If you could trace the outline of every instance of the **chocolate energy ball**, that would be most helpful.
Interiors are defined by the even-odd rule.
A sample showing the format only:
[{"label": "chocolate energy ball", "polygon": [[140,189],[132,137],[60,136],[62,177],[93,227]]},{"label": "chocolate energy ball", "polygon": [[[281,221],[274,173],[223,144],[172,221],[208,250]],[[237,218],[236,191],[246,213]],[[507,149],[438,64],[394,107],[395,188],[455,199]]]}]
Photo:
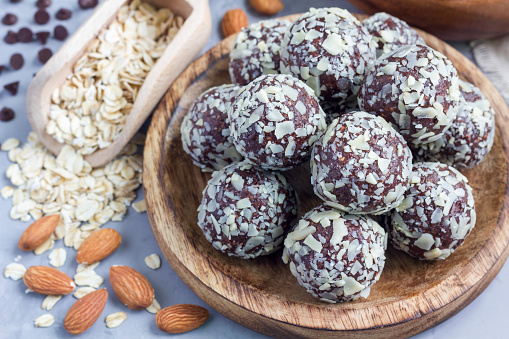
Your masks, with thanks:
[{"label": "chocolate energy ball", "polygon": [[302,286],[315,297],[322,301],[331,303],[351,301],[362,297],[366,298],[370,293],[371,286],[378,280],[385,264],[385,251],[387,247],[387,238],[384,229],[369,216],[349,215],[333,208],[325,203],[309,211],[286,237],[284,244],[283,261],[289,264],[291,272]]},{"label": "chocolate energy ball", "polygon": [[311,8],[309,12],[305,13],[293,23],[285,34],[281,49],[281,72],[291,74],[306,82],[313,89],[320,100],[336,101],[340,104],[355,97],[366,72],[376,59],[375,45],[366,29],[348,11],[337,8],[327,8],[317,9]]},{"label": "chocolate energy ball", "polygon": [[335,120],[330,124],[326,131],[314,145],[311,158],[311,181],[315,194],[323,200],[340,210],[356,214],[380,214],[388,211],[399,205],[408,186],[410,176],[412,169],[412,154],[403,137],[382,118],[363,112],[350,112]]},{"label": "chocolate energy ball", "polygon": [[443,134],[451,125],[457,113],[459,100],[459,90],[457,72],[453,65],[445,56],[429,47],[421,45],[410,45],[381,56],[367,74],[359,92],[358,100],[361,110],[378,115],[392,123],[408,142],[415,145],[432,142],[441,138]]},{"label": "chocolate energy ball", "polygon": [[208,241],[212,243],[213,247],[229,255],[245,259],[254,258],[260,255],[266,255],[278,249],[283,241],[285,234],[294,223],[298,212],[298,204],[296,195],[292,187],[283,174],[275,172],[263,171],[258,169],[245,160],[231,165],[213,173],[211,178],[203,192],[203,198],[198,210],[198,225],[203,231]]},{"label": "chocolate energy ball", "polygon": [[286,74],[263,75],[241,89],[230,110],[231,132],[235,146],[240,154],[255,164],[267,169],[284,170],[298,166],[308,160],[314,143],[326,128],[325,116],[312,89],[298,79]]},{"label": "chocolate energy ball", "polygon": [[475,225],[476,219],[472,189],[468,184],[468,180],[462,174],[452,167],[439,163],[425,162],[414,164],[414,172],[410,181],[410,185],[401,204],[392,212],[389,236],[391,242],[394,247],[407,253],[413,257],[423,260],[444,259],[451,255],[470,233]]},{"label": "chocolate energy ball", "polygon": [[194,164],[199,167],[204,171],[209,171],[218,170],[234,162],[242,160],[242,156],[236,150],[230,135],[228,112],[240,88],[234,85],[224,85],[213,87],[206,91],[195,100],[191,106],[181,125],[181,132],[183,148],[190,156]]},{"label": "chocolate energy ball", "polygon": [[383,12],[379,12],[363,21],[363,25],[373,37],[373,39],[377,45],[376,53],[378,57],[382,55],[393,51],[403,46],[410,45],[426,45],[424,41],[413,28],[412,28],[404,21],[398,18]]},{"label": "chocolate energy ball", "polygon": [[253,80],[264,74],[272,74],[279,73],[280,67],[280,55],[281,41],[285,32],[290,24],[288,20],[266,20],[252,24],[240,32],[237,36],[232,50],[230,54],[229,69],[230,76],[233,83],[242,86],[246,85]]},{"label": "chocolate energy ball", "polygon": [[456,167],[472,168],[482,162],[491,149],[494,141],[495,131],[495,113],[489,102],[477,87],[467,82],[459,80],[460,95],[460,100],[458,114],[454,120],[450,128],[444,133],[443,137],[429,144],[420,145],[413,150],[416,158],[422,161],[438,161]]}]

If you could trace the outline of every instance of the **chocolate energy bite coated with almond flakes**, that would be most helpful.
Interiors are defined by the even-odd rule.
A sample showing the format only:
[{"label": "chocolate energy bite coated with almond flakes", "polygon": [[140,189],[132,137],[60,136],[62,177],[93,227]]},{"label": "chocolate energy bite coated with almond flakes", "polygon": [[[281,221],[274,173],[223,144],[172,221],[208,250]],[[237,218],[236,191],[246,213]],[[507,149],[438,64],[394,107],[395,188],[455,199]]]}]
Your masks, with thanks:
[{"label": "chocolate energy bite coated with almond flakes", "polygon": [[495,130],[495,113],[489,102],[477,87],[467,82],[459,80],[460,95],[460,100],[458,114],[454,120],[450,128],[444,133],[443,137],[432,143],[417,146],[413,151],[416,158],[423,161],[438,161],[452,166],[459,167],[471,168],[482,162],[485,157],[490,151],[494,142]]},{"label": "chocolate energy bite coated with almond flakes", "polygon": [[311,182],[316,195],[340,210],[356,214],[380,214],[388,211],[399,205],[407,188],[412,168],[412,154],[403,137],[382,118],[363,112],[350,112],[331,122],[326,132],[315,143],[311,157]]},{"label": "chocolate energy bite coated with almond flakes", "polygon": [[325,116],[312,89],[298,79],[286,74],[260,76],[241,89],[230,110],[231,132],[235,146],[240,154],[253,163],[266,169],[285,170],[298,166],[308,160],[314,143],[326,128]]},{"label": "chocolate energy bite coated with almond flakes", "polygon": [[229,69],[230,76],[233,83],[242,86],[246,85],[253,80],[264,74],[272,74],[279,73],[280,67],[280,55],[281,41],[285,32],[290,24],[288,20],[266,20],[252,24],[238,34],[236,38],[235,43],[230,54]]},{"label": "chocolate energy bite coated with almond flakes", "polygon": [[218,170],[234,162],[242,160],[242,156],[237,152],[230,134],[230,124],[228,116],[228,111],[238,92],[240,87],[233,85],[223,85],[208,89],[195,100],[191,106],[181,125],[181,132],[183,148],[190,156],[194,164],[199,167],[204,171],[209,171]]},{"label": "chocolate energy bite coated with almond flakes", "polygon": [[410,185],[401,204],[392,212],[389,235],[390,241],[395,248],[403,251],[420,260],[445,259],[451,255],[470,233],[476,223],[476,215],[472,190],[465,176],[452,167],[439,163],[427,162],[423,163],[415,163]]},{"label": "chocolate energy bite coated with almond flakes", "polygon": [[364,78],[365,73],[376,59],[375,45],[370,35],[360,22],[347,11],[339,8],[328,8],[316,9],[312,8],[293,23],[285,34],[281,49],[281,72],[291,74],[306,82],[313,89],[320,100],[344,102],[355,97]]},{"label": "chocolate energy bite coated with almond flakes", "polygon": [[211,178],[203,192],[203,198],[198,210],[198,225],[203,231],[208,241],[212,243],[213,247],[229,255],[247,259],[268,254],[278,249],[282,242],[286,233],[294,223],[298,212],[298,204],[295,192],[291,185],[283,174],[277,172],[265,171],[258,169],[247,161],[243,161],[231,165],[213,173]]},{"label": "chocolate energy bite coated with almond flakes", "polygon": [[333,208],[325,203],[313,209],[307,213],[287,236],[284,243],[283,261],[289,265],[291,272],[302,286],[315,297],[322,301],[331,303],[351,301],[361,297],[366,298],[370,293],[371,286],[378,280],[385,264],[385,251],[387,247],[387,238],[384,229],[369,216],[349,215]]},{"label": "chocolate energy bite coated with almond flakes", "polygon": [[423,39],[418,35],[417,31],[412,28],[404,21],[398,18],[384,12],[379,12],[363,21],[363,25],[368,31],[372,35],[373,39],[377,45],[377,57],[395,50],[403,46],[416,44],[421,45],[426,45]]},{"label": "chocolate energy bite coated with almond flakes", "polygon": [[457,113],[459,98],[459,92],[457,72],[453,65],[445,56],[429,47],[421,45],[409,45],[380,57],[368,72],[359,92],[358,99],[361,110],[381,116],[392,124],[403,136],[410,143],[415,145],[432,142],[441,138],[443,134],[451,125]]}]

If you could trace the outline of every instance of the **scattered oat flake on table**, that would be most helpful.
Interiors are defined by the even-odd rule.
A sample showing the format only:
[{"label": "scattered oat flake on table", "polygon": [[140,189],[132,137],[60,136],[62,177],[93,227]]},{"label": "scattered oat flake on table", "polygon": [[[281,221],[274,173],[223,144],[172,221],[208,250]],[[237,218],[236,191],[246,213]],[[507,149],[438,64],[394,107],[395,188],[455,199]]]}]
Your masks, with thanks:
[{"label": "scattered oat flake on table", "polygon": [[22,279],[24,274],[26,271],[26,269],[24,265],[17,263],[9,263],[4,270],[4,277],[7,278],[11,278],[11,279],[16,281]]},{"label": "scattered oat flake on table", "polygon": [[110,328],[115,328],[122,324],[127,318],[127,316],[125,312],[118,312],[110,314],[105,318],[106,327]]},{"label": "scattered oat flake on table", "polygon": [[43,310],[50,311],[54,306],[62,297],[62,295],[48,295],[43,301],[41,307]]},{"label": "scattered oat flake on table", "polygon": [[59,267],[63,266],[66,260],[66,250],[63,248],[56,248],[50,253],[48,257],[49,259],[49,264],[55,267]]},{"label": "scattered oat flake on table", "polygon": [[14,188],[11,186],[4,186],[0,191],[0,195],[1,195],[3,199],[7,199],[13,196],[14,192]]},{"label": "scattered oat flake on table", "polygon": [[19,146],[20,143],[18,139],[14,138],[9,138],[2,143],[1,148],[2,151],[9,151]]},{"label": "scattered oat flake on table", "polygon": [[132,204],[133,209],[137,212],[140,213],[146,212],[146,204],[145,200],[141,200],[141,201],[136,202]]},{"label": "scattered oat flake on table", "polygon": [[92,269],[88,269],[81,272],[75,274],[74,279],[75,284],[78,286],[88,286],[96,288],[100,287],[104,281],[104,279],[100,276],[93,270]]},{"label": "scattered oat flake on table", "polygon": [[92,287],[79,287],[74,291],[73,296],[78,299],[79,299],[90,293],[95,291],[96,289]]},{"label": "scattered oat flake on table", "polygon": [[154,253],[148,256],[144,259],[147,266],[152,269],[155,270],[161,267],[161,260],[159,255]]},{"label": "scattered oat flake on table", "polygon": [[39,255],[53,248],[54,244],[54,237],[52,234],[51,237],[42,244],[36,248],[34,250],[34,254]]},{"label": "scattered oat flake on table", "polygon": [[157,300],[154,297],[152,304],[145,309],[150,313],[155,314],[157,314],[161,309],[161,307]]},{"label": "scattered oat flake on table", "polygon": [[53,325],[55,321],[55,319],[53,315],[51,314],[43,314],[34,320],[34,323],[36,327],[49,327]]}]

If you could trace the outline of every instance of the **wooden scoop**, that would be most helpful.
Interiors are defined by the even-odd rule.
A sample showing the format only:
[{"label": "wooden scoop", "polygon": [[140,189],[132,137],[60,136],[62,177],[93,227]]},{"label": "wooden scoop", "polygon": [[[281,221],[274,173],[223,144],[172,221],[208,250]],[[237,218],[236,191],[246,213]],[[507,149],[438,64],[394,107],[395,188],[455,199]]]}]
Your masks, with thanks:
[{"label": "wooden scoop", "polygon": [[[170,85],[199,53],[206,43],[209,37],[211,29],[211,21],[210,12],[207,0],[142,0],[158,8],[168,8],[174,13],[184,18],[184,22],[181,28],[149,73],[140,89],[132,109],[127,118],[123,129],[108,148],[100,149],[84,158],[94,167],[105,165],[115,157],[124,147],[138,130],[153,110]],[[28,89],[26,107],[28,118],[33,129],[38,135],[42,143],[53,153],[57,155],[63,145],[46,133],[52,93],[65,82],[66,77],[72,73],[75,62],[83,55],[89,44],[99,33],[103,28],[108,26],[119,10],[128,0],[109,0],[103,2],[83,25],[73,34],[61,48],[43,67],[32,80]]]}]

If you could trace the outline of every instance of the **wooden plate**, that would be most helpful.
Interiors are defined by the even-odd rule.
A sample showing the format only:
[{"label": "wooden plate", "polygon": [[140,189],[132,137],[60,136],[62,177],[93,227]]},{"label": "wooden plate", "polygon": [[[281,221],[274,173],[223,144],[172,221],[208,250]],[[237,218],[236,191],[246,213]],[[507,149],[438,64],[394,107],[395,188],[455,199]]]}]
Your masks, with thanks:
[{"label": "wooden plate", "polygon": [[[496,112],[497,128],[494,147],[484,162],[473,170],[464,171],[474,189],[478,217],[476,227],[463,245],[449,259],[439,262],[421,262],[391,248],[387,252],[387,263],[380,280],[372,289],[369,298],[347,303],[331,305],[316,300],[301,287],[281,260],[281,252],[253,260],[245,260],[229,257],[212,248],[197,225],[197,209],[202,197],[202,192],[210,176],[201,172],[182,149],[180,126],[190,104],[196,97],[209,87],[230,82],[227,70],[228,56],[234,37],[225,39],[189,66],[171,87],[156,110],[148,133],[144,158],[144,186],[150,222],[159,245],[167,260],[182,279],[198,296],[227,317],[258,332],[277,337],[317,337],[324,338],[341,336],[358,338],[393,337],[406,337],[423,331],[449,318],[464,307],[483,291],[499,271],[509,253],[508,199],[506,193],[508,180],[509,110],[500,95],[479,69],[456,50],[433,36],[420,32],[430,46],[447,55],[457,68],[461,77],[477,85],[489,99]],[[300,168],[289,173],[301,199],[301,214],[319,204],[319,199],[313,196],[309,176],[305,169]]]}]

